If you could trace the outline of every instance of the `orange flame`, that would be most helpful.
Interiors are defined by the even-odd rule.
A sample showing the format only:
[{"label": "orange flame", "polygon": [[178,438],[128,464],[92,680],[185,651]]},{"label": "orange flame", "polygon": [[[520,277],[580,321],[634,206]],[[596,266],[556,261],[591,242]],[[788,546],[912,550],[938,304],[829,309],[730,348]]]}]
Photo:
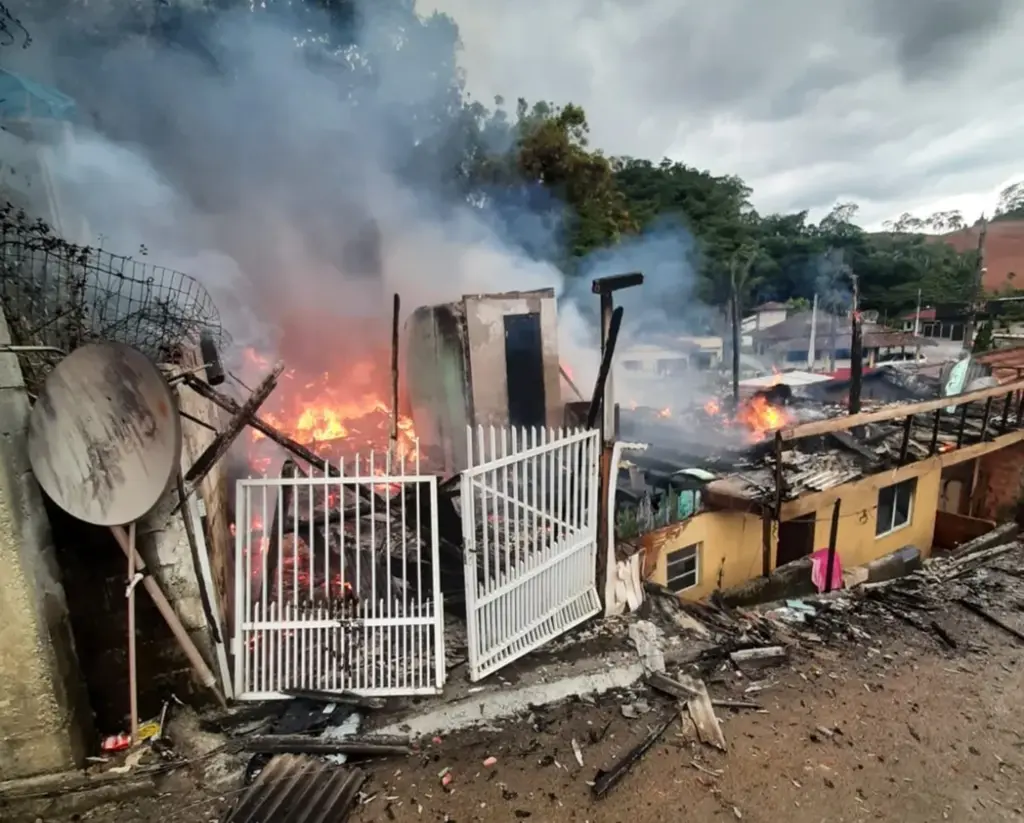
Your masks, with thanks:
[{"label": "orange flame", "polygon": [[762,395],[755,395],[737,410],[736,419],[747,426],[750,430],[754,439],[759,441],[765,438],[768,434],[784,427],[790,421],[790,415],[786,409],[773,405]]},{"label": "orange flame", "polygon": [[668,406],[658,411],[658,417],[667,418],[671,416],[671,410]]},{"label": "orange flame", "polygon": [[[390,408],[384,397],[387,380],[387,354],[382,352],[378,362],[358,361],[344,369],[343,373],[322,372],[316,375],[301,374],[296,368],[284,372],[277,388],[260,414],[265,421],[292,439],[331,460],[358,455],[366,458],[372,450],[382,454],[388,450],[390,435]],[[270,467],[274,450],[263,433],[251,430],[249,461],[254,470],[264,472]],[[409,457],[415,452],[416,440],[413,420],[400,414],[397,421],[398,456]],[[264,372],[270,369],[270,360],[248,348],[246,358],[253,371]],[[384,460],[380,459],[380,470],[384,471]]]},{"label": "orange flame", "polygon": [[772,433],[788,425],[792,420],[792,415],[786,408],[772,405],[764,395],[756,395],[740,406],[731,418],[724,415],[720,403],[713,398],[704,403],[704,411],[710,416],[720,418],[727,426],[740,425],[745,427],[751,442],[759,442]]}]

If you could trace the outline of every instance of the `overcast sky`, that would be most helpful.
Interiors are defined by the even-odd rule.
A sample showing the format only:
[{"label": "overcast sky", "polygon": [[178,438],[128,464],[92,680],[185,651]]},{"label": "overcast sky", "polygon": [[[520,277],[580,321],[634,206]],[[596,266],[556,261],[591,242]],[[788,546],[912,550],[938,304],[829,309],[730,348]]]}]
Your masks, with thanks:
[{"label": "overcast sky", "polygon": [[1024,177],[1020,135],[1024,128],[1024,3],[1013,0],[520,0],[417,0],[421,9],[447,11],[459,24],[464,44],[463,61],[471,94],[487,103],[495,95],[580,103],[588,113],[595,145],[610,153],[678,160],[720,174],[737,173],[753,187],[755,207],[763,211],[811,209],[817,217],[839,200],[860,203],[859,223],[871,228],[908,210],[922,217],[939,209],[960,209],[969,221],[993,208],[999,188]]}]

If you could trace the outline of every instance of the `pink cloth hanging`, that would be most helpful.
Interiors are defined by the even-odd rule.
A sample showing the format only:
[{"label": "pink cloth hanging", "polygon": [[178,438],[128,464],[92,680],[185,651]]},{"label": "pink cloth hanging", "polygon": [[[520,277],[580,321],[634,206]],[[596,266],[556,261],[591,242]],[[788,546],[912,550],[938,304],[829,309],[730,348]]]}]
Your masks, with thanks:
[{"label": "pink cloth hanging", "polygon": [[[812,555],[812,581],[819,593],[825,592],[826,584],[829,549],[816,550]],[[834,591],[843,587],[843,580],[842,567],[839,552],[836,550],[833,564],[831,586],[831,590]]]}]

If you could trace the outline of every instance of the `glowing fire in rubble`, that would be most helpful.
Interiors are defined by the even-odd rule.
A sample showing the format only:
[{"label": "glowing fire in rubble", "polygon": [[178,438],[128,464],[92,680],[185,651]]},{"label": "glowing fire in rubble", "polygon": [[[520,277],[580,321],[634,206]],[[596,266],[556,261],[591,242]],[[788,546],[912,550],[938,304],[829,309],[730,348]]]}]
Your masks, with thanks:
[{"label": "glowing fire in rubble", "polygon": [[[266,422],[294,440],[335,463],[342,457],[347,462],[358,454],[364,461],[374,451],[376,459],[375,472],[383,473],[390,434],[390,408],[383,389],[387,384],[387,354],[383,352],[378,361],[358,361],[337,372],[326,371],[316,375],[304,375],[297,369],[286,370],[274,392],[259,413]],[[256,471],[264,472],[269,466],[277,448],[261,432],[250,429],[249,462]],[[397,457],[412,459],[416,450],[416,438],[412,419],[398,415]],[[271,360],[248,348],[245,355],[252,372],[263,375],[273,366]]]},{"label": "glowing fire in rubble", "polygon": [[774,405],[763,395],[757,394],[741,404],[732,417],[725,416],[719,401],[712,399],[705,403],[704,410],[709,416],[724,420],[726,425],[741,425],[746,428],[752,442],[759,442],[774,432],[788,425],[792,420],[792,415],[786,408]]}]

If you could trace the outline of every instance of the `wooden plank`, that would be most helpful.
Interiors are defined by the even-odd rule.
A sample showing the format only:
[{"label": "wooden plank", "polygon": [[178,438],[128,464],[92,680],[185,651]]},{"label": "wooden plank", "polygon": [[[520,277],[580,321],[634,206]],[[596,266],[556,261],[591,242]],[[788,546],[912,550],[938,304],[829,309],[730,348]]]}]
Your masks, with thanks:
[{"label": "wooden plank", "polygon": [[850,415],[819,421],[814,421],[783,429],[777,433],[783,441],[791,441],[838,431],[845,431],[855,427],[897,419],[912,415],[922,414],[951,406],[960,406],[1002,395],[1009,391],[1024,391],[1024,379],[1011,383],[927,401],[903,404],[895,404],[881,410]]}]

